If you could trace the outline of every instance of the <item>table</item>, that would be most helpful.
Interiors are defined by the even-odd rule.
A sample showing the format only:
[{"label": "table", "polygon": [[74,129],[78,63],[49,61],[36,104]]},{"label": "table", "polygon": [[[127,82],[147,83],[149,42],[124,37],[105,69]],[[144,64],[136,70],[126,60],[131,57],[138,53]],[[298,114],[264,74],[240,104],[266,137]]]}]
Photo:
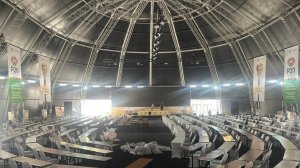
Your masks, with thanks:
[{"label": "table", "polygon": [[42,160],[34,159],[22,156],[20,157],[12,158],[17,162],[22,163],[26,162],[33,166],[38,167],[45,167],[52,164],[51,162],[44,161]]},{"label": "table", "polygon": [[295,161],[283,160],[277,164],[274,168],[296,168],[300,163],[300,162]]},{"label": "table", "polygon": [[214,159],[217,158],[225,153],[225,151],[223,150],[215,150],[205,155],[198,158],[199,161],[207,161],[209,162]]},{"label": "table", "polygon": [[59,134],[60,137],[64,136],[72,132],[78,130],[76,129],[70,129],[68,130],[63,132]]},{"label": "table", "polygon": [[285,152],[283,158],[285,160],[296,161],[300,161],[300,150],[285,150]]},{"label": "table", "polygon": [[45,136],[44,135],[52,133],[53,132],[57,130],[55,129],[51,129],[53,130],[49,130],[45,132],[43,132],[39,134],[34,135],[26,138],[26,143],[33,143],[37,142],[37,138],[41,136]]},{"label": "table", "polygon": [[92,167],[82,166],[70,165],[56,164],[52,164],[52,165],[45,167],[48,168],[94,168]]},{"label": "table", "polygon": [[15,155],[3,150],[0,150],[0,158],[4,160],[15,157],[17,156]]},{"label": "table", "polygon": [[140,158],[136,160],[132,163],[125,168],[142,168],[148,165],[152,160],[153,159],[147,158]]},{"label": "table", "polygon": [[217,149],[220,150],[229,151],[231,148],[232,150],[232,148],[235,144],[235,142],[225,142]]},{"label": "table", "polygon": [[253,149],[250,150],[240,157],[239,160],[250,161],[254,161],[264,152],[261,150],[251,150]]},{"label": "table", "polygon": [[286,150],[297,150],[298,148],[288,139],[282,136],[278,135],[272,137],[281,143],[281,144],[285,149]]},{"label": "table", "polygon": [[110,150],[101,149],[92,147],[79,145],[77,144],[73,144],[66,142],[60,142],[60,144],[65,146],[67,145],[71,148],[83,150],[88,151],[90,151],[103,154],[108,154],[113,152]]},{"label": "table", "polygon": [[242,160],[234,160],[226,164],[222,165],[219,167],[217,168],[237,168],[243,166],[247,164],[247,162]]}]

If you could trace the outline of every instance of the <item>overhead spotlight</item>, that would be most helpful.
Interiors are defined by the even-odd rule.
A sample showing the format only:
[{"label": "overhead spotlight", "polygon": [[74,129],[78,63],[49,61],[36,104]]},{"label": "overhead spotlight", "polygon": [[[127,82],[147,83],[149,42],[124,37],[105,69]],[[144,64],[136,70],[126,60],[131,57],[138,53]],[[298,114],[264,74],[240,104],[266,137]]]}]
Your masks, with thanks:
[{"label": "overhead spotlight", "polygon": [[196,88],[198,86],[196,85],[190,85],[190,88]]},{"label": "overhead spotlight", "polygon": [[285,83],[282,81],[281,80],[279,84],[282,85]]},{"label": "overhead spotlight", "polygon": [[6,79],[6,77],[2,76],[0,76],[1,81],[2,80]]},{"label": "overhead spotlight", "polygon": [[238,86],[243,86],[245,84],[243,83],[238,83],[234,85]]},{"label": "overhead spotlight", "polygon": [[112,88],[112,86],[111,85],[107,85],[107,86],[104,87],[106,88]]},{"label": "overhead spotlight", "polygon": [[68,85],[64,83],[60,83],[59,86],[66,86]]},{"label": "overhead spotlight", "polygon": [[269,81],[267,82],[269,83],[277,83],[277,80],[271,80]]},{"label": "overhead spotlight", "polygon": [[230,84],[223,84],[224,87],[228,87],[232,85]]},{"label": "overhead spotlight", "polygon": [[139,85],[141,86],[137,86],[137,88],[144,88],[146,86]]},{"label": "overhead spotlight", "polygon": [[34,80],[27,80],[28,83],[36,83],[36,81]]},{"label": "overhead spotlight", "polygon": [[93,88],[99,88],[101,86],[97,85],[92,85]]},{"label": "overhead spotlight", "polygon": [[132,88],[132,86],[128,85],[126,85],[125,88]]},{"label": "overhead spotlight", "polygon": [[202,87],[206,88],[210,86],[211,85],[204,84],[206,85],[202,85]]},{"label": "overhead spotlight", "polygon": [[89,88],[86,86],[85,85],[84,90],[87,90]]},{"label": "overhead spotlight", "polygon": [[79,87],[81,85],[77,84],[73,84],[72,86],[75,87]]},{"label": "overhead spotlight", "polygon": [[220,88],[218,86],[214,86],[215,91],[216,90]]}]

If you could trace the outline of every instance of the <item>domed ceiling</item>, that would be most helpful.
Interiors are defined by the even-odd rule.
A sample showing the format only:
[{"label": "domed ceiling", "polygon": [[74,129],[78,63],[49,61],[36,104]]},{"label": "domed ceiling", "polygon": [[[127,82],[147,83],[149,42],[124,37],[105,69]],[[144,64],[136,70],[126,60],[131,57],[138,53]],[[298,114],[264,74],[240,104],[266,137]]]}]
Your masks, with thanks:
[{"label": "domed ceiling", "polygon": [[[25,50],[23,57],[23,69],[28,78],[34,78],[38,76],[31,61],[36,54],[52,58],[52,77],[55,82],[73,83],[86,85],[90,84],[120,86],[128,85],[181,86],[196,84],[213,84],[218,85],[223,83],[242,82],[250,82],[252,58],[266,54],[271,54],[271,58],[268,63],[279,66],[267,73],[270,78],[281,76],[282,49],[296,44],[299,38],[292,35],[292,31],[298,31],[299,21],[298,9],[300,1],[294,0],[50,0],[4,0],[1,4],[2,24],[7,17],[12,21],[17,11],[25,13],[26,20],[16,37],[11,43]],[[166,23],[161,26],[161,35],[157,57],[153,61],[153,44],[155,40],[155,25],[162,20]],[[9,16],[10,12],[6,6],[13,8],[15,12]]]}]

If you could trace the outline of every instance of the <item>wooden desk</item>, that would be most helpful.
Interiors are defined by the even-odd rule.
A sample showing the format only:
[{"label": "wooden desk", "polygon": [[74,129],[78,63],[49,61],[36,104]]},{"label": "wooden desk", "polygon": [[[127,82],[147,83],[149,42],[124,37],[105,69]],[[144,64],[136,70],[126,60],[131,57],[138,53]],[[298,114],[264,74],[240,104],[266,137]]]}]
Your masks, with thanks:
[{"label": "wooden desk", "polygon": [[149,164],[152,160],[153,159],[145,158],[140,158],[136,160],[132,163],[125,168],[143,168]]},{"label": "wooden desk", "polygon": [[247,152],[239,158],[239,160],[243,160],[248,162],[250,161],[254,161],[264,152],[260,150],[250,150]]},{"label": "wooden desk", "polygon": [[300,161],[300,150],[285,150],[285,152],[283,158],[285,160],[296,161]]},{"label": "wooden desk", "polygon": [[79,138],[80,142],[88,142],[89,138],[88,137],[91,133],[97,130],[99,128],[92,128],[88,130],[80,135]]},{"label": "wooden desk", "polygon": [[89,151],[97,153],[106,154],[112,153],[112,151],[110,150],[101,149],[92,147],[79,145],[77,144],[73,144],[65,142],[60,142],[60,144],[65,146],[67,145],[71,148],[78,149],[82,150]]},{"label": "wooden desk", "polygon": [[285,150],[297,150],[298,148],[288,139],[282,136],[278,135],[272,137],[281,143],[280,144],[284,147]]},{"label": "wooden desk", "polygon": [[229,151],[231,148],[232,150],[232,148],[235,144],[235,142],[225,142],[217,149],[220,150]]},{"label": "wooden desk", "polygon": [[12,158],[17,162],[22,163],[26,162],[33,166],[38,167],[45,167],[52,164],[51,162],[44,161],[42,160],[34,159],[22,156],[20,157]]},{"label": "wooden desk", "polygon": [[283,160],[279,162],[274,168],[297,168],[297,167],[300,163],[300,162],[295,161]]},{"label": "wooden desk", "polygon": [[224,154],[225,151],[223,150],[215,150],[205,155],[198,158],[198,160],[202,161],[206,161],[210,162],[211,160],[215,159]]},{"label": "wooden desk", "polygon": [[247,162],[242,160],[234,160],[226,164],[222,165],[219,167],[217,168],[238,168],[247,164]]},{"label": "wooden desk", "polygon": [[39,134],[34,135],[26,138],[26,143],[33,143],[37,142],[37,138],[41,136],[43,136],[51,133],[57,130],[55,129],[51,129],[53,130],[49,130],[45,132],[43,132]]},{"label": "wooden desk", "polygon": [[0,158],[4,160],[15,157],[17,156],[15,155],[3,150],[0,150]]},{"label": "wooden desk", "polygon": [[208,125],[208,127],[209,127],[215,131],[217,131],[219,135],[221,135],[224,141],[227,142],[231,142],[235,141],[233,137],[224,130],[216,126],[212,125]]},{"label": "wooden desk", "polygon": [[74,153],[68,152],[70,153],[64,154],[64,156],[83,159],[90,160],[92,160],[104,162],[111,160],[111,157],[100,156],[96,155],[83,154],[79,153]]},{"label": "wooden desk", "polygon": [[70,165],[56,164],[52,164],[52,165],[45,167],[48,168],[95,168],[93,167],[82,166]]},{"label": "wooden desk", "polygon": [[70,129],[68,130],[63,132],[59,134],[60,137],[64,136],[68,134],[77,130],[78,129]]}]

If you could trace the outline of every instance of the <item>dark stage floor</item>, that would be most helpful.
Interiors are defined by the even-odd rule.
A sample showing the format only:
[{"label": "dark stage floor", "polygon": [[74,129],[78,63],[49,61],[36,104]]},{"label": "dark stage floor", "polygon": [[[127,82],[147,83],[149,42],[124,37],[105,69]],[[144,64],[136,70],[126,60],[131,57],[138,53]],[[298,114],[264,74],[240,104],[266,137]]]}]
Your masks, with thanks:
[{"label": "dark stage floor", "polygon": [[[129,141],[129,143],[144,142],[157,141],[159,145],[170,146],[170,143],[174,137],[171,133],[169,129],[164,125],[160,117],[148,117],[149,125],[148,129],[139,127],[125,127],[121,126],[117,128],[118,137],[121,141],[120,144],[122,145]],[[114,155],[112,163],[112,168],[123,168],[125,167],[140,157],[151,158],[153,159],[152,164],[152,168],[184,168],[184,164],[188,162],[186,159],[185,163],[183,159],[171,159],[171,152],[164,152],[163,154],[155,155],[149,155],[139,156],[133,155],[127,152],[123,152],[118,146],[118,149]]]}]

